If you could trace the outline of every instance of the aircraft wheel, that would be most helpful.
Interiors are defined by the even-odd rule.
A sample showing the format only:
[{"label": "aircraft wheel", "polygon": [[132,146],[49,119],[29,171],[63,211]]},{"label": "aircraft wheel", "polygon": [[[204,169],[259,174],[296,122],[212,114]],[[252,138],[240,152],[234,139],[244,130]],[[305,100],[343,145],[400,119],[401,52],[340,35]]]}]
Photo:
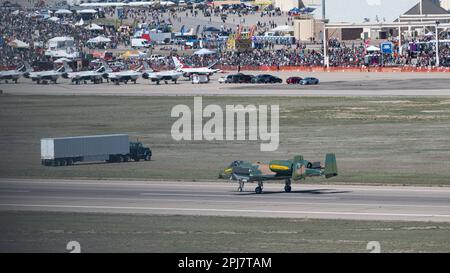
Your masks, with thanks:
[{"label": "aircraft wheel", "polygon": [[262,192],[262,188],[259,186],[255,188],[255,193],[257,194],[261,194]]},{"label": "aircraft wheel", "polygon": [[285,186],[284,190],[285,188],[285,192],[290,193],[292,189],[291,186]]}]

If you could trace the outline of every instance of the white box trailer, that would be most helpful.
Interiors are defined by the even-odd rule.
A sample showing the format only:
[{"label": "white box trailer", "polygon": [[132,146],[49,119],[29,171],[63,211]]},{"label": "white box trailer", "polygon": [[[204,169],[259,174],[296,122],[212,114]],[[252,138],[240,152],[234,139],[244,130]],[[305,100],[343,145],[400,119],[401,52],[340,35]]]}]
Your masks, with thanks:
[{"label": "white box trailer", "polygon": [[41,139],[41,160],[43,165],[50,166],[58,166],[71,165],[76,162],[81,161],[127,161],[125,157],[130,155],[130,144],[128,135],[122,134],[115,135],[108,135],[86,136],[73,137],[55,138],[47,138]]}]

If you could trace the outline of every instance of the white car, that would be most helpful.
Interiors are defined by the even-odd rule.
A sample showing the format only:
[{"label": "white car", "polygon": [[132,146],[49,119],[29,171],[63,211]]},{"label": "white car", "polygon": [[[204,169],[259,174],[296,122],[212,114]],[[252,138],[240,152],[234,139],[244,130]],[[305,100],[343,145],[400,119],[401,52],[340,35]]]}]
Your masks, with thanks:
[{"label": "white car", "polygon": [[221,85],[222,84],[226,82],[226,78],[224,77],[222,77],[218,79],[218,81]]}]

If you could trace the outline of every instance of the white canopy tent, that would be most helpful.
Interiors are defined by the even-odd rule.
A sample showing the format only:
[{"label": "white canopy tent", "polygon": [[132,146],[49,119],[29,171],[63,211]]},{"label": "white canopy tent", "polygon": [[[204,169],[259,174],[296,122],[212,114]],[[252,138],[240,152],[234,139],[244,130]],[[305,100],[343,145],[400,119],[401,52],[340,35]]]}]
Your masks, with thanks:
[{"label": "white canopy tent", "polygon": [[104,36],[100,35],[101,36],[98,36],[94,38],[88,40],[87,43],[107,43],[111,42],[111,39],[108,38]]},{"label": "white canopy tent", "polygon": [[82,14],[94,14],[98,12],[97,10],[93,9],[85,9],[77,11],[77,13]]},{"label": "white canopy tent", "polygon": [[76,26],[83,26],[84,25],[84,21],[81,17],[80,21],[74,24]]},{"label": "white canopy tent", "polygon": [[203,48],[204,49],[197,50],[199,51],[194,52],[194,55],[208,55],[215,54],[216,52],[216,51]]},{"label": "white canopy tent", "polygon": [[367,47],[366,50],[367,51],[378,51],[382,50],[378,47],[372,45],[372,46]]},{"label": "white canopy tent", "polygon": [[65,9],[61,9],[57,10],[54,14],[57,15],[70,15],[73,13],[69,10]]},{"label": "white canopy tent", "polygon": [[67,62],[71,62],[73,61],[67,58],[63,57],[64,58],[60,58],[54,61],[54,63],[60,63]]},{"label": "white canopy tent", "polygon": [[102,27],[97,24],[93,23],[85,27],[85,29],[93,31],[102,30],[103,30],[103,27]]},{"label": "white canopy tent", "polygon": [[60,18],[56,17],[51,17],[47,19],[50,21],[55,22],[61,21],[60,20]]},{"label": "white canopy tent", "polygon": [[295,29],[291,26],[285,25],[281,25],[283,26],[279,26],[271,30],[273,32],[293,32],[294,30]]},{"label": "white canopy tent", "polygon": [[29,44],[26,43],[20,40],[16,39],[12,41],[8,44],[11,46],[15,48],[28,48],[30,47]]}]

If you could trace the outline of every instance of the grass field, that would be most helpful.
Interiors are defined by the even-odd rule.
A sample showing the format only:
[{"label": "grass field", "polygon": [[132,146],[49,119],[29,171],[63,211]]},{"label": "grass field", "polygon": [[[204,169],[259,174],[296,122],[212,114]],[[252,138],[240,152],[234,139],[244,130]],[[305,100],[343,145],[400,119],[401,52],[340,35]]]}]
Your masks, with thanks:
[{"label": "grass field", "polygon": [[0,252],[67,252],[66,244],[73,240],[80,242],[82,252],[296,252],[369,252],[366,248],[368,241],[380,241],[382,252],[450,252],[450,223],[384,222],[366,221],[273,219],[255,218],[183,216],[144,216],[132,215],[32,212],[0,212]]},{"label": "grass field", "polygon": [[[278,151],[267,153],[260,152],[260,142],[239,141],[217,142],[200,141],[186,142],[174,142],[169,130],[176,119],[170,117],[171,107],[184,103],[193,109],[193,97],[132,97],[60,96],[24,96],[0,95],[0,151],[0,177],[89,178],[160,179],[183,180],[215,180],[219,169],[236,159],[260,161],[291,158],[298,153],[313,161],[323,160],[326,152],[336,152],[340,176],[332,180],[312,179],[314,183],[327,182],[352,183],[450,185],[450,147],[449,143],[450,129],[450,100],[446,98],[385,98],[369,97],[347,98],[297,98],[203,97],[203,105],[216,104],[223,106],[227,104],[280,105],[280,147]],[[154,153],[153,161],[121,164],[85,164],[67,167],[44,167],[40,165],[40,138],[115,133],[126,133],[150,146]]]}]

